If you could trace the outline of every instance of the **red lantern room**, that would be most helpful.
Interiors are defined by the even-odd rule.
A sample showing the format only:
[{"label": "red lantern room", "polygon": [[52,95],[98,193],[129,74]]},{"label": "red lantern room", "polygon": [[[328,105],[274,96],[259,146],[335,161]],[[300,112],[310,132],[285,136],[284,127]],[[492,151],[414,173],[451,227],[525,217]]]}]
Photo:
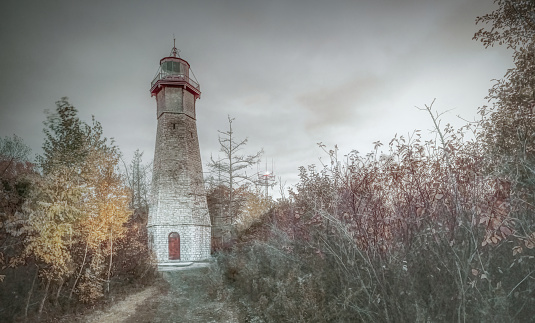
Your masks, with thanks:
[{"label": "red lantern room", "polygon": [[174,46],[169,57],[165,57],[160,60],[160,66],[156,75],[151,84],[151,96],[155,96],[162,88],[163,86],[176,87],[181,87],[192,93],[196,99],[200,98],[201,92],[199,83],[190,77],[190,66],[187,61],[179,57],[177,48]]}]

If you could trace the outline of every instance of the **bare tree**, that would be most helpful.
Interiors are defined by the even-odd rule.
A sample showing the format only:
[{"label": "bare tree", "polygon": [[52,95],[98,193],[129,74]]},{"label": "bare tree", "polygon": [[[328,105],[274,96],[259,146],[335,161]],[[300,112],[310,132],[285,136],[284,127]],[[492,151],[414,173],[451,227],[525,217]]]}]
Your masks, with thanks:
[{"label": "bare tree", "polygon": [[4,175],[5,173],[13,163],[18,161],[21,162],[27,160],[30,152],[30,148],[25,144],[23,142],[21,138],[15,135],[14,134],[12,138],[8,137],[0,138],[0,162],[4,162],[5,166],[0,169],[0,176]]},{"label": "bare tree", "polygon": [[[216,211],[222,226],[228,227],[231,231],[234,224],[241,205],[245,200],[244,195],[239,193],[249,184],[256,180],[255,174],[247,174],[247,170],[259,162],[263,149],[251,155],[241,153],[249,139],[237,140],[234,136],[233,126],[232,124],[235,119],[228,116],[229,125],[229,129],[225,131],[219,131],[219,141],[222,158],[214,159],[213,156],[208,164],[210,172],[210,177],[209,182],[211,186],[209,192],[218,194],[215,199],[219,206]],[[213,221],[217,225],[218,221]]]},{"label": "bare tree", "polygon": [[127,184],[131,191],[131,205],[130,207],[136,210],[147,211],[148,209],[148,200],[152,167],[152,163],[144,164],[142,158],[144,154],[137,149],[135,152],[129,165],[128,165],[122,160],[125,169]]}]

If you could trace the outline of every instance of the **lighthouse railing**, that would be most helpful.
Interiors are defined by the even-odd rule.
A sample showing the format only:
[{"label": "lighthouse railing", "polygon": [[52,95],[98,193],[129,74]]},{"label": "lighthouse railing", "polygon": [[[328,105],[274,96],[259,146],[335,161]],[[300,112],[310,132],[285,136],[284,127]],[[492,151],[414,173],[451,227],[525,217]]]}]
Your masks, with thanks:
[{"label": "lighthouse railing", "polygon": [[188,83],[197,89],[200,90],[200,86],[197,82],[192,79],[187,75],[183,74],[171,74],[163,72],[159,72],[156,76],[151,83],[151,87],[153,87],[159,80],[176,81],[184,81]]}]

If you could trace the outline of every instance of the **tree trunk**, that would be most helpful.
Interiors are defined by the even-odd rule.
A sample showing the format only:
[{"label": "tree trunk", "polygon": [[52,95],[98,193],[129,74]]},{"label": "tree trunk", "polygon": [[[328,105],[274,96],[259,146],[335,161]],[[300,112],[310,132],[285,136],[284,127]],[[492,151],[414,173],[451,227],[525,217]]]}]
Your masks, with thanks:
[{"label": "tree trunk", "polygon": [[60,281],[55,297],[54,302],[56,306],[59,304],[59,297],[63,286],[65,281],[62,277],[60,280]]},{"label": "tree trunk", "polygon": [[83,269],[85,265],[87,253],[88,251],[88,244],[86,241],[86,244],[84,256],[82,264],[79,272],[76,278],[72,288],[69,295],[69,300],[71,300],[73,292],[74,292],[75,288],[80,277]]},{"label": "tree trunk", "polygon": [[0,176],[3,176],[11,165],[14,159],[14,157],[12,157],[7,165]]},{"label": "tree trunk", "polygon": [[24,316],[27,321],[28,314],[28,311],[31,299],[31,297],[33,294],[34,285],[38,275],[38,269],[37,269],[33,279],[32,284],[27,297],[25,309],[25,314]]},{"label": "tree trunk", "polygon": [[113,255],[113,247],[112,230],[110,230],[110,258],[108,272],[107,271],[106,292],[109,293],[110,291],[110,278],[112,265]]},{"label": "tree trunk", "polygon": [[50,286],[51,280],[52,279],[48,279],[44,292],[44,294],[42,300],[41,300],[38,312],[38,318],[39,320],[42,313],[46,299],[48,295],[48,291]]}]

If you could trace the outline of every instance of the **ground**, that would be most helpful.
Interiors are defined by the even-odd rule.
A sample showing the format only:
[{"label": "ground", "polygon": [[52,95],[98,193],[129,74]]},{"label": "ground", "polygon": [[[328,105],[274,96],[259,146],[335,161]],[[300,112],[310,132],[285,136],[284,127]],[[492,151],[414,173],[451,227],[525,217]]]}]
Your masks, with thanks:
[{"label": "ground", "polygon": [[[237,308],[224,297],[219,292],[211,283],[209,278],[210,267],[205,265],[193,264],[192,266],[182,267],[177,270],[161,272],[163,280],[116,303],[108,309],[96,311],[78,318],[74,321],[88,323],[117,322],[141,322],[146,323],[151,322],[194,322],[198,323],[207,322],[240,322]],[[73,321],[71,317],[69,322]]]}]

